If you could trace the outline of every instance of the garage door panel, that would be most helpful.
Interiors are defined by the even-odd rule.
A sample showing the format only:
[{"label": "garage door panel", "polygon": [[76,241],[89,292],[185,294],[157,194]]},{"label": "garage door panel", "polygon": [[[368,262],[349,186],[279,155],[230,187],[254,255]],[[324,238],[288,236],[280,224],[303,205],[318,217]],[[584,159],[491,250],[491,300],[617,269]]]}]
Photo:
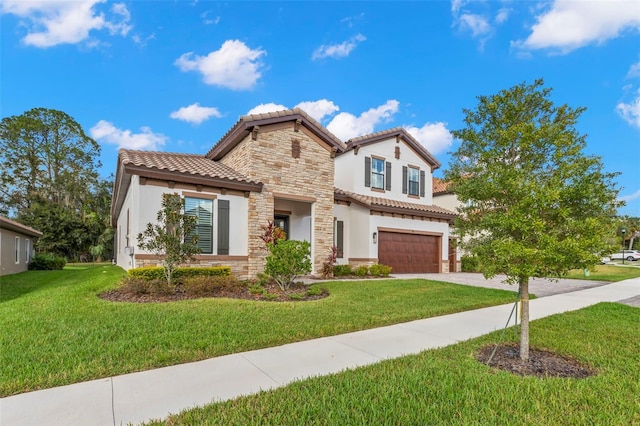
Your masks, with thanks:
[{"label": "garage door panel", "polygon": [[434,236],[414,234],[387,232],[380,232],[378,242],[378,252],[379,263],[391,266],[394,273],[414,273],[439,272],[439,257],[440,237]]}]

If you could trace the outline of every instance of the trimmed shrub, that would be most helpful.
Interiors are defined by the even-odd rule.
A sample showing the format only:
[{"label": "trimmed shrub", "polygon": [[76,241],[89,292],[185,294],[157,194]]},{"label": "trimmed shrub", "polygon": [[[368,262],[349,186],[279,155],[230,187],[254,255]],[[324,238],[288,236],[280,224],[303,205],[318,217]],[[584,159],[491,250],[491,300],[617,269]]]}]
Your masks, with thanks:
[{"label": "trimmed shrub", "polygon": [[219,295],[229,290],[233,290],[237,287],[242,285],[234,276],[193,276],[183,278],[182,287],[185,293],[186,294],[192,296],[208,296]]},{"label": "trimmed shrub", "polygon": [[361,265],[352,270],[352,274],[356,276],[363,277],[368,275],[369,271],[369,267],[366,265]]},{"label": "trimmed shrub", "polygon": [[66,260],[65,258],[48,253],[44,253],[42,254],[37,254],[28,265],[28,270],[62,270],[66,264]]},{"label": "trimmed shrub", "polygon": [[347,276],[352,274],[352,269],[350,265],[348,264],[344,264],[346,265],[335,265],[333,269],[334,276],[338,277],[339,276]]},{"label": "trimmed shrub", "polygon": [[478,258],[471,256],[466,255],[461,257],[461,266],[462,272],[480,272],[480,267]]},{"label": "trimmed shrub", "polygon": [[370,275],[375,276],[388,277],[393,269],[389,266],[380,264],[374,264],[369,267],[369,271]]},{"label": "trimmed shrub", "polygon": [[[181,283],[184,278],[191,277],[206,277],[227,276],[231,276],[231,268],[227,266],[214,266],[212,267],[184,267],[176,268],[173,275],[174,279]],[[166,280],[164,269],[163,267],[143,267],[130,269],[128,272],[129,277],[149,280],[164,279]]]},{"label": "trimmed shrub", "polygon": [[310,273],[312,269],[310,257],[310,243],[307,241],[285,240],[280,241],[276,244],[267,244],[270,252],[266,259],[265,273],[273,278],[283,292],[286,292],[297,277]]}]

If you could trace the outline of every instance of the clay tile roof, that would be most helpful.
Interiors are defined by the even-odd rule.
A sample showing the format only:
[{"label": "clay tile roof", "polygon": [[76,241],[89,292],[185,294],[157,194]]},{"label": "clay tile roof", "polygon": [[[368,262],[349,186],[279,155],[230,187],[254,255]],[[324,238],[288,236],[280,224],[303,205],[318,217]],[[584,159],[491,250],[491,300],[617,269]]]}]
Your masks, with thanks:
[{"label": "clay tile roof", "polygon": [[201,155],[193,154],[169,153],[164,152],[144,151],[121,149],[119,152],[122,164],[138,166],[147,168],[192,175],[198,175],[204,177],[219,178],[241,182],[251,182],[248,178],[224,164],[209,159]]},{"label": "clay tile roof", "polygon": [[372,196],[355,193],[337,188],[334,188],[334,198],[352,201],[375,210],[385,211],[403,214],[431,217],[437,217],[451,220],[455,218],[456,213],[438,206],[407,202]]},{"label": "clay tile roof", "polygon": [[330,145],[336,148],[338,152],[342,152],[346,149],[346,145],[338,138],[321,124],[300,108],[292,109],[256,114],[241,116],[237,122],[229,129],[211,149],[206,155],[207,158],[218,159],[222,157],[242,139],[255,126],[265,126],[282,122],[299,120],[316,135],[323,139]]},{"label": "clay tile roof", "polygon": [[442,194],[450,192],[448,188],[449,187],[449,183],[441,179],[434,177],[432,178],[433,194]]}]

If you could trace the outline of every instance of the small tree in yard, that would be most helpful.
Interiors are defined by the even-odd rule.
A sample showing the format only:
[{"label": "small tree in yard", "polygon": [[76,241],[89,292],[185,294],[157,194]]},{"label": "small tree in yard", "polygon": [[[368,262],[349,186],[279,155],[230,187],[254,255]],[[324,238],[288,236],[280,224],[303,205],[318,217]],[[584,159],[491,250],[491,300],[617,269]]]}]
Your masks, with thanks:
[{"label": "small tree in yard", "polygon": [[196,225],[196,217],[184,214],[184,201],[177,193],[171,194],[164,193],[162,197],[162,209],[157,212],[157,224],[148,223],[144,232],[137,234],[138,248],[154,253],[162,259],[167,284],[172,285],[172,279],[175,268],[189,260],[192,260],[194,255],[200,253],[200,249],[197,245],[197,236],[194,232]]},{"label": "small tree in yard", "polygon": [[268,243],[267,246],[270,253],[266,259],[265,273],[269,275],[277,284],[282,291],[286,292],[297,277],[308,274],[312,271],[310,256],[310,243],[306,241],[286,240],[281,240],[276,243]]},{"label": "small tree in yard", "polygon": [[452,189],[462,203],[455,225],[459,233],[462,247],[478,258],[485,278],[505,273],[508,284],[518,284],[522,303],[521,315],[520,359],[529,360],[529,279],[535,277],[558,278],[570,270],[589,268],[599,262],[601,254],[610,250],[605,241],[620,203],[616,201],[618,190],[612,180],[617,174],[604,173],[601,158],[586,155],[582,152],[586,145],[586,136],[580,134],[574,127],[584,108],[575,109],[566,105],[556,106],[550,99],[551,89],[543,88],[543,80],[537,80],[532,85],[521,84],[492,96],[480,96],[475,111],[464,110],[466,127],[452,133],[462,144],[453,155],[450,169],[445,175]]}]

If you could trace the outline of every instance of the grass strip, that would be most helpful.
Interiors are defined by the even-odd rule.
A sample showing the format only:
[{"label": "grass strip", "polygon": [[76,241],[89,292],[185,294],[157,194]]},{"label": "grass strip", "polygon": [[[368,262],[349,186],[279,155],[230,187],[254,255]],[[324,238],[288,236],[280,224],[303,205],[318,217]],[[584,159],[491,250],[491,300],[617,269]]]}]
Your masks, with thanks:
[{"label": "grass strip", "polygon": [[522,425],[565,425],[592,424],[621,425],[640,424],[640,341],[637,334],[640,321],[640,309],[614,303],[602,303],[581,310],[545,318],[531,323],[531,342],[533,347],[548,349],[576,359],[596,369],[599,375],[585,379],[523,377],[492,369],[476,361],[474,355],[480,348],[498,340],[500,332],[444,348],[383,362],[333,375],[297,382],[283,388],[183,412],[166,420],[148,423],[152,425],[334,425],[376,424],[383,425],[483,425],[487,424]]}]

